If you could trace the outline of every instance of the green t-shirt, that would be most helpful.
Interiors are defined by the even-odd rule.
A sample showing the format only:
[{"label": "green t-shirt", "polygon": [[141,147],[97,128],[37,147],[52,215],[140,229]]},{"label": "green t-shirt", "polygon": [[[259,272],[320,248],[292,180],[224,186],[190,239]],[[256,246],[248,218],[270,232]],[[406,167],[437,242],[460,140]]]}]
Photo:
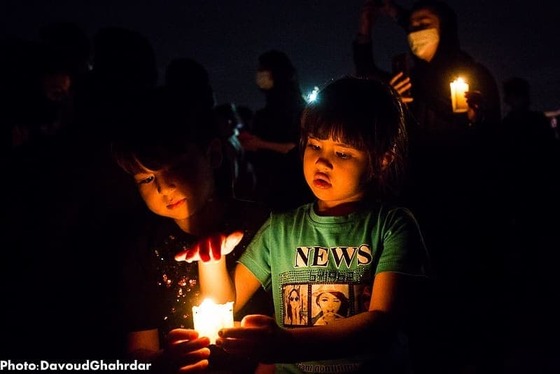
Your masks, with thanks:
[{"label": "green t-shirt", "polygon": [[[285,213],[273,213],[257,233],[239,260],[244,265],[257,277],[266,290],[272,290],[276,320],[279,325],[288,328],[329,324],[368,310],[372,282],[376,274],[388,271],[418,276],[426,276],[427,256],[420,230],[411,212],[404,208],[393,208],[379,204],[344,216],[318,216],[313,209],[314,204],[310,203]],[[277,365],[281,372],[323,372],[335,373],[356,372],[362,370],[365,364],[376,357],[359,357],[327,361],[298,363],[294,365]]]}]

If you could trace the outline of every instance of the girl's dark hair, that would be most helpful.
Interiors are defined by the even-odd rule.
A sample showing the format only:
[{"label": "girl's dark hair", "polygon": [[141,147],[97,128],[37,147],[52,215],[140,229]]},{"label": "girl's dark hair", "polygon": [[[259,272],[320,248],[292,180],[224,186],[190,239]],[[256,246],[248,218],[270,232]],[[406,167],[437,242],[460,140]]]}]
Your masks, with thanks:
[{"label": "girl's dark hair", "polygon": [[[405,159],[407,152],[407,134],[405,126],[405,114],[400,98],[391,86],[377,79],[360,78],[349,75],[333,81],[320,91],[316,99],[308,104],[303,113],[301,122],[302,130],[300,149],[304,151],[309,135],[321,139],[332,138],[368,153],[370,168],[368,177],[369,191],[374,197],[389,197],[397,193],[401,182],[401,176],[405,167]],[[385,154],[391,154],[394,160],[386,167],[382,167]]]},{"label": "girl's dark hair", "polygon": [[158,170],[173,163],[188,151],[193,144],[197,146],[204,151],[212,140],[219,137],[217,122],[212,110],[208,109],[193,110],[177,105],[176,101],[169,97],[172,93],[164,89],[157,89],[147,93],[136,100],[126,110],[118,130],[113,138],[111,151],[116,162],[124,171],[132,175],[140,171],[145,167],[154,170]]}]

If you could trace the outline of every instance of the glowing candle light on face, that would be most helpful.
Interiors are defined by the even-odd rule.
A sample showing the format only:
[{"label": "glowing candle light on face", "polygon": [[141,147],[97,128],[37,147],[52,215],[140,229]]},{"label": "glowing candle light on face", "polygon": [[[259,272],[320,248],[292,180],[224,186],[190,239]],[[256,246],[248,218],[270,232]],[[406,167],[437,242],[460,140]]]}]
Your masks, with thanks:
[{"label": "glowing candle light on face", "polygon": [[465,94],[469,89],[469,85],[463,79],[459,77],[452,82],[450,84],[451,93],[451,97],[453,112],[458,113],[466,112],[468,109],[468,105],[466,99]]},{"label": "glowing candle light on face", "polygon": [[233,302],[228,302],[224,304],[215,304],[211,299],[206,299],[198,306],[192,306],[194,325],[194,329],[198,331],[200,337],[205,336],[209,337],[211,344],[215,344],[220,329],[234,326],[233,315]]}]

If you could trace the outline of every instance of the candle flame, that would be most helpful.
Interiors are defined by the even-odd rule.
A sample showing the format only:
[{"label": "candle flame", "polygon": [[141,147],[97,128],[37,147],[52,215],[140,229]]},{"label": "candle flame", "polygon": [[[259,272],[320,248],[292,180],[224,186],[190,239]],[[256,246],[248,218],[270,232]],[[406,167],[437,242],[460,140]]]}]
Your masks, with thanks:
[{"label": "candle flame", "polygon": [[466,92],[469,91],[469,86],[462,77],[457,77],[454,81],[450,83],[451,95],[451,99],[453,112],[458,113],[465,112],[468,110],[468,106],[465,95]]},{"label": "candle flame", "polygon": [[216,304],[211,298],[207,298],[198,306],[192,306],[194,327],[199,333],[201,337],[205,336],[209,337],[212,344],[215,344],[215,342],[218,337],[218,331],[223,328],[233,327],[233,302],[227,302],[224,304]]}]

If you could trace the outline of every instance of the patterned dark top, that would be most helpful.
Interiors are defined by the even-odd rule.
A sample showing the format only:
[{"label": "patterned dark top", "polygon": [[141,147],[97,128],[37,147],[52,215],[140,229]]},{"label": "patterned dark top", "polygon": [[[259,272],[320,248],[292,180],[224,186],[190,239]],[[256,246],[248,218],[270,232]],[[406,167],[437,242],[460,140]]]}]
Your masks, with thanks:
[{"label": "patterned dark top", "polygon": [[[183,231],[170,219],[153,215],[131,247],[126,262],[123,299],[128,331],[139,331],[157,328],[160,330],[160,338],[164,339],[166,333],[175,328],[193,328],[192,307],[201,303],[197,263],[177,262],[174,258],[175,254],[195,243],[198,238]],[[267,211],[252,203],[236,201],[228,208],[229,213],[221,229],[225,232],[242,229],[245,233],[243,240],[227,258],[228,268],[233,269],[237,259],[257,230],[267,217]],[[249,313],[259,313],[270,314],[272,309],[270,299],[262,292],[256,294],[252,301],[236,315],[236,320]]]}]

